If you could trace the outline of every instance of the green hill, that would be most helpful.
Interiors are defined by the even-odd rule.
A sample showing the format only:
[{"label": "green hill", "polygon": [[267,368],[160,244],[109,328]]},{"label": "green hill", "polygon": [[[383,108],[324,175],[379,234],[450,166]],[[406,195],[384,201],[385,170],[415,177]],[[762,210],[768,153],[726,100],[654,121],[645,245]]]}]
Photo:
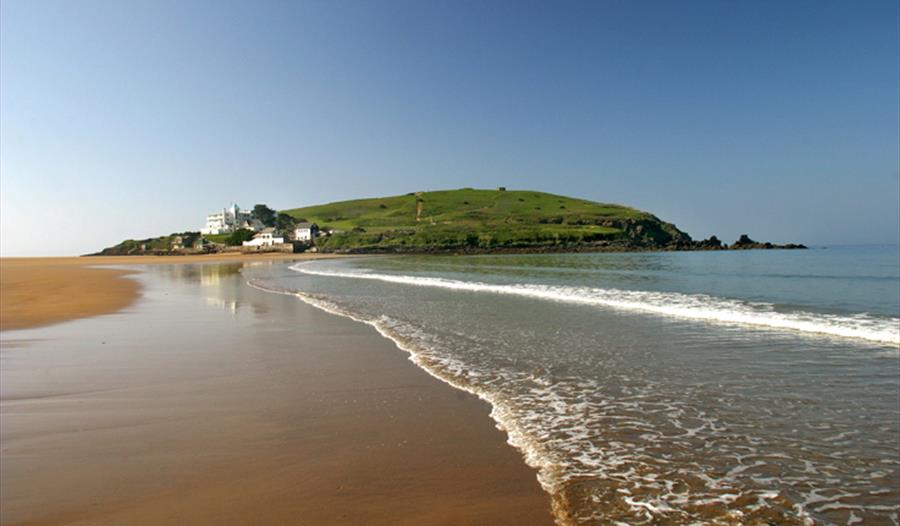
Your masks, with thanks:
[{"label": "green hill", "polygon": [[283,211],[298,220],[317,223],[322,229],[334,229],[334,234],[317,240],[321,251],[403,251],[598,248],[656,248],[691,243],[690,236],[650,214],[625,206],[601,203],[533,191],[478,190],[468,189],[438,191],[387,197],[346,201]]},{"label": "green hill", "polygon": [[[729,247],[716,237],[694,242],[687,233],[649,213],[621,205],[602,203],[533,191],[480,190],[465,188],[456,190],[410,193],[405,195],[344,201],[277,212],[259,204],[268,217],[257,217],[262,223],[290,232],[295,222],[314,222],[327,234],[315,239],[316,249],[326,252],[425,252],[580,251],[770,249],[788,249],[807,248],[799,244],[780,245],[754,241],[745,235]],[[253,231],[239,230],[233,234],[203,235],[199,232],[186,232],[139,240],[126,240],[93,255],[185,254],[235,250]],[[294,243],[293,250],[309,248],[304,243]]]}]

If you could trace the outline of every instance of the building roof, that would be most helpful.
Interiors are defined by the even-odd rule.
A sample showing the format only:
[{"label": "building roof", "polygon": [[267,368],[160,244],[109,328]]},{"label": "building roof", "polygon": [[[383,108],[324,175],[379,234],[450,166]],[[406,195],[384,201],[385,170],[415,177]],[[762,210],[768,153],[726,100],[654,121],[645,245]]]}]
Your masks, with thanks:
[{"label": "building roof", "polygon": [[310,228],[314,227],[318,228],[317,227],[316,223],[303,222],[295,224],[295,228]]},{"label": "building roof", "polygon": [[275,228],[273,227],[268,227],[263,229],[258,233],[262,234],[266,233],[273,234],[275,233]]}]

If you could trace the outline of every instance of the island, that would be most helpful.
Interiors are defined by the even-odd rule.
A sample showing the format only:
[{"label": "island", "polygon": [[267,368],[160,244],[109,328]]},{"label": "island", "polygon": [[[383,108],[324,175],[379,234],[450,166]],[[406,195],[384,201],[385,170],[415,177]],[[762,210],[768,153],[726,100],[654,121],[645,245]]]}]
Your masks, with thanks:
[{"label": "island", "polygon": [[709,250],[748,249],[804,249],[802,244],[781,245],[754,241],[744,234],[731,245],[724,244],[716,236],[696,241],[687,233],[652,214],[631,207],[526,190],[499,189],[462,189],[408,193],[404,195],[352,200],[278,211],[258,203],[251,212],[242,210],[236,205],[209,215],[205,229],[140,240],[127,240],[93,255],[181,254],[230,251],[253,252],[267,251],[296,252],[311,250],[336,253],[449,253]]}]

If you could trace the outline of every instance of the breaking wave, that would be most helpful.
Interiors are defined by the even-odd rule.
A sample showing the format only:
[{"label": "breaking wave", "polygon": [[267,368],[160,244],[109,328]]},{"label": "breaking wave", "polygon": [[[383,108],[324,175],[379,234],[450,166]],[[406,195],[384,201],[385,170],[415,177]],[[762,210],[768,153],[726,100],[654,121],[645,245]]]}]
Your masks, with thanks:
[{"label": "breaking wave", "polygon": [[414,286],[440,288],[457,291],[501,294],[575,304],[596,306],[628,311],[722,324],[750,326],[767,329],[795,331],[806,334],[848,338],[900,347],[900,318],[875,318],[867,314],[847,315],[822,314],[799,311],[779,313],[771,304],[746,302],[700,294],[639,291],[586,287],[577,287],[531,284],[497,284],[464,281],[442,278],[314,269],[305,264],[298,264],[289,268],[297,272],[310,275],[379,281]]}]

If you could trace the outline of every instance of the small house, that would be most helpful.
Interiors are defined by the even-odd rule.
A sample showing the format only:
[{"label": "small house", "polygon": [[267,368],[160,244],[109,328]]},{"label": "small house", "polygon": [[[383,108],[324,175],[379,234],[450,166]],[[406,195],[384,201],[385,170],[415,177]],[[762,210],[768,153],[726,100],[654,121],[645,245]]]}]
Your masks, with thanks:
[{"label": "small house", "polygon": [[319,234],[319,227],[314,223],[303,222],[305,223],[299,223],[295,225],[294,234],[294,239],[298,241],[312,243]]},{"label": "small house", "polygon": [[262,230],[254,235],[252,239],[248,241],[244,241],[242,244],[247,247],[260,247],[278,245],[284,244],[284,237],[276,237],[276,232],[274,228],[270,227]]}]

